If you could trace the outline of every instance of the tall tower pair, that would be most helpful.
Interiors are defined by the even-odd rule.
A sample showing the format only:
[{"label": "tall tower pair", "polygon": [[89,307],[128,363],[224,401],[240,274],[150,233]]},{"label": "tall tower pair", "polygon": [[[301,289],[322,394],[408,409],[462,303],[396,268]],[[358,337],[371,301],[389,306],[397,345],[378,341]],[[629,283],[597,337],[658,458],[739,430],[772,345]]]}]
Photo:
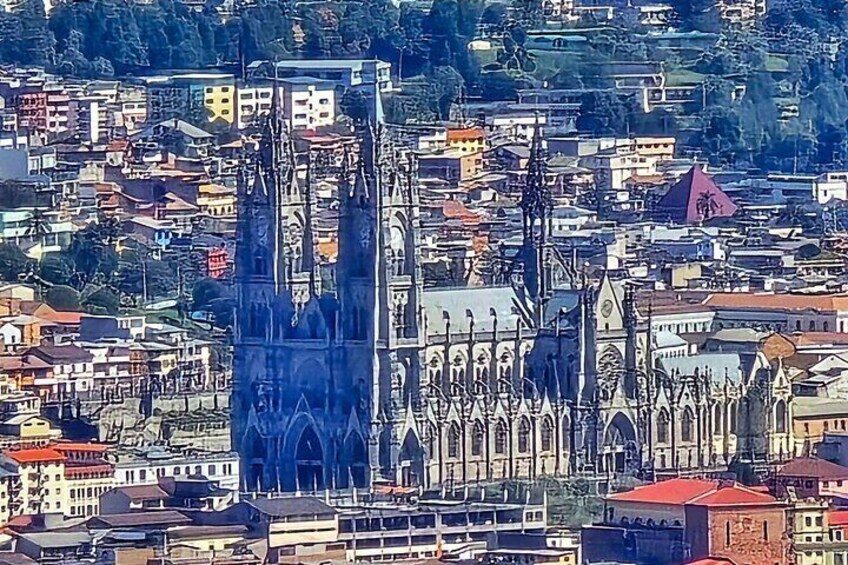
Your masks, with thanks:
[{"label": "tall tower pair", "polygon": [[238,305],[235,347],[232,435],[234,446],[242,457],[244,490],[305,490],[366,484],[378,475],[395,475],[400,448],[397,430],[411,402],[418,369],[421,282],[416,259],[415,228],[418,218],[414,161],[401,159],[369,124],[359,124],[353,137],[346,139],[342,165],[338,177],[338,252],[335,295],[320,294],[313,250],[311,189],[297,181],[297,158],[274,105],[256,157],[252,183],[246,171],[240,175],[236,267]]}]

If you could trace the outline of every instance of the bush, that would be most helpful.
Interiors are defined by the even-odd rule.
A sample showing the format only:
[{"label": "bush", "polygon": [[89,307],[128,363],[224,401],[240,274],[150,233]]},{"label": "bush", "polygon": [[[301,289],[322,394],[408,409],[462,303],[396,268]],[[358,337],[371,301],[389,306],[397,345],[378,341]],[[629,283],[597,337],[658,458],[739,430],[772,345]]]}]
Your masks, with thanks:
[{"label": "bush", "polygon": [[94,314],[106,314],[113,315],[118,313],[120,302],[118,294],[108,288],[102,287],[88,296],[84,301],[85,310]]},{"label": "bush", "polygon": [[61,285],[50,288],[46,293],[44,298],[46,303],[51,307],[58,311],[80,311],[80,297],[78,292],[72,287]]}]

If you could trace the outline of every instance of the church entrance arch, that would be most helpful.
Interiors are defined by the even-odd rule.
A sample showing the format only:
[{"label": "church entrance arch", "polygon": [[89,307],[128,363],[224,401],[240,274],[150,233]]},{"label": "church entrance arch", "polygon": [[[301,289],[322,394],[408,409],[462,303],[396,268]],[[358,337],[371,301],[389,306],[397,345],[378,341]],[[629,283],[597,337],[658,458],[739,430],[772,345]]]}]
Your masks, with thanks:
[{"label": "church entrance arch", "polygon": [[243,440],[242,453],[246,455],[243,458],[244,465],[243,474],[244,489],[246,492],[252,490],[260,490],[268,485],[264,485],[264,471],[267,460],[266,442],[259,434],[255,427],[251,427],[248,431]]},{"label": "church entrance arch", "polygon": [[610,422],[605,431],[601,457],[601,471],[616,473],[624,473],[632,471],[638,468],[638,455],[637,440],[634,426],[630,419],[619,411]]},{"label": "church entrance arch", "polygon": [[297,444],[295,455],[297,485],[299,490],[316,491],[324,488],[323,460],[323,450],[319,439],[313,428],[309,426],[303,430]]},{"label": "church entrance arch", "polygon": [[401,486],[418,486],[424,484],[424,454],[417,436],[413,430],[409,430],[404,438],[399,457],[399,478]]},{"label": "church entrance arch", "polygon": [[344,471],[346,475],[341,480],[342,486],[359,487],[364,487],[368,485],[369,467],[368,457],[365,442],[361,436],[357,433],[351,433],[344,442],[344,458],[347,463],[347,467]]}]

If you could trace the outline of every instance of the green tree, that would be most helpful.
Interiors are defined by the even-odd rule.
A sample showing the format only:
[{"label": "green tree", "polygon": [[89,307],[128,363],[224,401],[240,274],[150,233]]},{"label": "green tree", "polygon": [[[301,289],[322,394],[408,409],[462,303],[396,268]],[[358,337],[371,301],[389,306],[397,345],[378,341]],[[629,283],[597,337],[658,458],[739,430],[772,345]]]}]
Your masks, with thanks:
[{"label": "green tree", "polygon": [[0,278],[5,281],[10,282],[18,282],[19,276],[27,272],[33,261],[23,253],[19,246],[9,243],[0,243]]},{"label": "green tree", "polygon": [[43,0],[24,0],[14,13],[19,18],[19,58],[17,62],[25,65],[50,66],[55,62],[55,41],[47,26],[47,22]]},{"label": "green tree", "polygon": [[192,297],[193,307],[197,310],[207,307],[215,300],[228,296],[228,289],[219,281],[213,278],[202,278],[197,281],[192,288]]},{"label": "green tree", "polygon": [[82,304],[86,311],[95,314],[99,314],[114,315],[118,313],[120,305],[119,295],[109,288],[105,287],[100,287],[87,296],[82,299]]},{"label": "green tree", "polygon": [[48,253],[42,259],[39,265],[39,276],[50,284],[57,285],[69,285],[73,279],[74,269],[73,261],[66,253]]},{"label": "green tree", "polygon": [[36,241],[40,240],[45,236],[51,233],[50,222],[46,217],[43,210],[37,208],[32,210],[31,209],[29,216],[26,221],[26,234],[32,239]]},{"label": "green tree", "polygon": [[68,286],[59,285],[49,288],[45,294],[44,299],[47,304],[58,311],[78,311],[81,309],[79,293],[73,288]]},{"label": "green tree", "polygon": [[716,33],[721,30],[721,20],[717,3],[711,0],[676,0],[672,5],[675,20],[682,29],[688,31],[699,31],[703,32]]}]

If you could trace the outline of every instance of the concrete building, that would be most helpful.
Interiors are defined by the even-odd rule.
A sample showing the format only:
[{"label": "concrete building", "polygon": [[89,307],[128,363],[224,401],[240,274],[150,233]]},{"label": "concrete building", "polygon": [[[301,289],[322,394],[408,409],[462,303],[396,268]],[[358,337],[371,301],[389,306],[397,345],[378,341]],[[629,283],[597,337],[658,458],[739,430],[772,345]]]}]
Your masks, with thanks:
[{"label": "concrete building", "polygon": [[181,478],[191,475],[201,475],[219,484],[222,488],[230,490],[239,490],[240,465],[238,456],[234,453],[204,453],[200,454],[184,453],[151,449],[145,452],[137,453],[126,452],[118,454],[118,460],[115,467],[116,486],[154,485],[163,477]]},{"label": "concrete building", "polygon": [[332,82],[310,77],[292,77],[280,79],[283,114],[287,122],[292,129],[308,129],[312,130],[318,127],[332,125],[335,120],[335,107],[336,101],[335,90]]}]

